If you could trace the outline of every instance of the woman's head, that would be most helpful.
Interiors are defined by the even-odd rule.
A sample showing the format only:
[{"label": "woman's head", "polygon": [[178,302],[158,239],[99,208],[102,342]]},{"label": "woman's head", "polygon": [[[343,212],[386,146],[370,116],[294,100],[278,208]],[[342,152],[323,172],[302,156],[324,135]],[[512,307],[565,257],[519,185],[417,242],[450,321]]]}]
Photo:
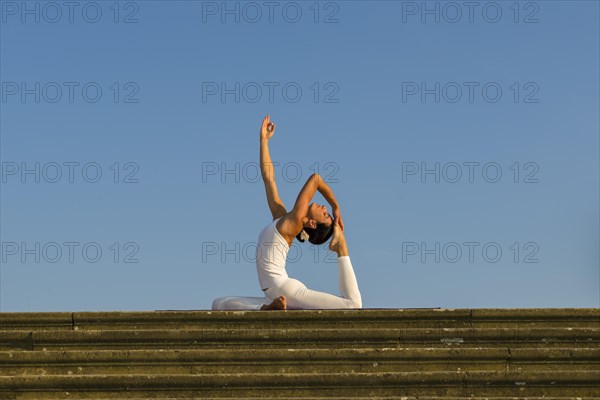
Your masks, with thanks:
[{"label": "woman's head", "polygon": [[[304,231],[308,234],[309,238],[308,239],[310,243],[317,245],[325,243],[333,235],[333,219],[325,206],[315,203],[311,203],[308,208],[308,211],[304,221]],[[300,232],[296,237],[300,242],[304,242],[301,236],[302,232]]]}]

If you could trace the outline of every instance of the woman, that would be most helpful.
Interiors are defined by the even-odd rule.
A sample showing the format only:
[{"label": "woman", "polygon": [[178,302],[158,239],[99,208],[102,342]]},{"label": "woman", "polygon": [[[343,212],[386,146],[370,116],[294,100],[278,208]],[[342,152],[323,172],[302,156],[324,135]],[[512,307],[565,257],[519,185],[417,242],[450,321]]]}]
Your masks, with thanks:
[{"label": "woman", "polygon": [[[256,264],[260,285],[266,297],[226,297],[215,299],[212,305],[212,310],[231,310],[250,309],[263,310],[286,309],[323,309],[362,308],[362,302],[356,279],[348,253],[339,206],[331,190],[318,174],[313,174],[306,182],[299,194],[293,209],[288,213],[279,196],[274,177],[274,170],[267,143],[274,134],[276,125],[271,122],[268,114],[263,120],[260,132],[260,164],[269,207],[274,220],[260,232],[256,255]],[[329,248],[338,254],[338,268],[339,286],[342,296],[338,296],[309,289],[301,282],[288,276],[285,267],[287,254],[295,237],[302,243],[307,239],[314,244],[323,244],[333,236]],[[317,190],[323,195],[332,208],[333,217],[328,212],[325,206],[310,202]]]}]

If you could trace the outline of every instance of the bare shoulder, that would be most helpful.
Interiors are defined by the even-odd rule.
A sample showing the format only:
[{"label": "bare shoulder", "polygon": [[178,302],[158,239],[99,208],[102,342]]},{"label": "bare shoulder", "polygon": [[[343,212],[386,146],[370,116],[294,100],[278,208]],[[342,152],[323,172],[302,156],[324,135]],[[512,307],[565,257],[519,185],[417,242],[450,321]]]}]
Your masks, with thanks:
[{"label": "bare shoulder", "polygon": [[295,218],[292,213],[287,213],[278,220],[276,224],[276,228],[278,231],[284,238],[290,246],[296,236],[300,231],[302,225]]}]

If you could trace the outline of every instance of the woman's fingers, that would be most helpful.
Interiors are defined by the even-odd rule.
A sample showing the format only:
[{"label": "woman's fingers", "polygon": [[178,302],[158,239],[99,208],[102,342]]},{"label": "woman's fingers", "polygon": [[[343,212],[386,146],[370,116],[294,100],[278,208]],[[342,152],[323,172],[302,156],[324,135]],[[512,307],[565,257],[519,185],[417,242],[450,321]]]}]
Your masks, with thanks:
[{"label": "woman's fingers", "polygon": [[262,122],[261,131],[261,135],[265,136],[266,134],[269,138],[273,134],[276,126],[274,123],[270,122],[270,115],[266,115],[268,116],[265,116]]},{"label": "woman's fingers", "polygon": [[273,123],[269,122],[267,125],[266,129],[268,133],[273,134],[276,127],[277,126]]}]

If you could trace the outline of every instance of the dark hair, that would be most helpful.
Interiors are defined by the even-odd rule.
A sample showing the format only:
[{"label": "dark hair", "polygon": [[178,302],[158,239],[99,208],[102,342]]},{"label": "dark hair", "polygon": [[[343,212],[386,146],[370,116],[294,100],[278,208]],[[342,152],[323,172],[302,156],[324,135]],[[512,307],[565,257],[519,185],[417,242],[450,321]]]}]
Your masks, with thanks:
[{"label": "dark hair", "polygon": [[[313,244],[318,245],[325,243],[332,235],[334,231],[334,221],[329,225],[322,223],[317,223],[316,228],[305,227],[304,230],[309,236],[309,242]],[[305,242],[301,238],[301,231],[296,237],[300,242]]]}]

